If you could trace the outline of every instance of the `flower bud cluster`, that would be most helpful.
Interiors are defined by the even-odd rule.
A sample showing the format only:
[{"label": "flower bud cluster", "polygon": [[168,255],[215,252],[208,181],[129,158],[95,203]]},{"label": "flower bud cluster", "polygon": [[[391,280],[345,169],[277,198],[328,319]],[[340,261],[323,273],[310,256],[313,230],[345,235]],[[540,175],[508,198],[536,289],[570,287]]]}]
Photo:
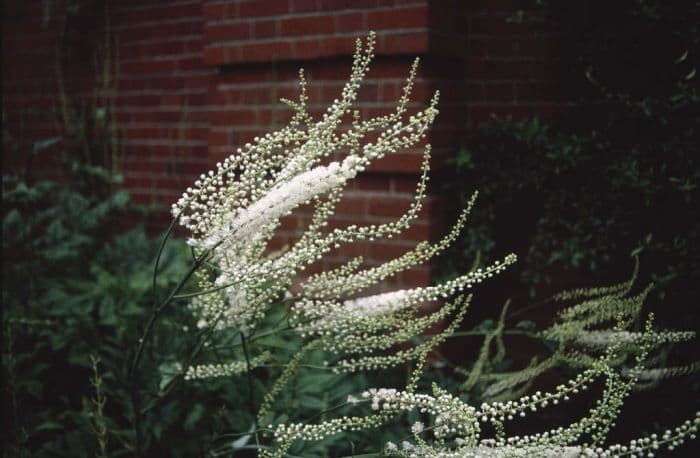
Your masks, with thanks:
[{"label": "flower bud cluster", "polygon": [[[372,33],[365,42],[358,39],[350,77],[340,95],[315,122],[307,111],[306,81],[300,72],[301,93],[297,101],[283,101],[294,110],[294,116],[288,125],[279,130],[254,139],[194,183],[172,207],[173,216],[192,233],[188,242],[197,253],[207,256],[208,263],[198,276],[202,294],[193,300],[190,307],[198,316],[198,327],[232,328],[251,333],[275,301],[294,284],[306,268],[334,249],[346,244],[398,236],[417,218],[426,195],[430,168],[430,146],[426,144],[414,200],[404,214],[396,220],[382,224],[357,225],[325,230],[348,182],[375,160],[424,142],[427,130],[436,118],[439,93],[435,93],[428,106],[412,114],[406,113],[415,79],[418,60],[412,67],[394,113],[362,121],[353,106],[362,80],[368,71],[374,53],[375,37]],[[435,245],[424,241],[402,256],[375,267],[360,269],[361,260],[353,260],[345,267],[313,276],[301,285],[301,292],[291,308],[291,320],[303,336],[321,337],[325,348],[347,353],[369,353],[387,349],[410,338],[454,311],[461,318],[467,306],[446,306],[427,318],[418,316],[418,311],[424,303],[453,296],[502,271],[516,260],[512,254],[484,269],[479,269],[439,285],[392,292],[374,296],[356,297],[364,290],[391,276],[428,260],[441,252],[457,238],[476,199],[475,193],[449,233]],[[314,208],[311,222],[303,235],[284,252],[267,255],[267,247],[283,218],[305,203]],[[337,365],[345,370],[385,367],[415,358],[425,348],[419,346],[393,355],[367,355],[357,359],[343,359]],[[342,158],[330,161],[331,154],[342,154]]]},{"label": "flower bud cluster", "polygon": [[[219,377],[224,377],[244,373],[248,368],[246,361],[234,361],[228,363],[191,366],[187,369],[184,376],[185,380],[190,380]],[[265,352],[256,357],[250,359],[250,365],[251,369],[267,362],[271,356],[270,352]]]},{"label": "flower bud cluster", "polygon": [[[283,100],[294,110],[294,116],[288,125],[279,130],[254,139],[195,182],[172,207],[173,216],[192,234],[188,241],[196,252],[208,255],[210,263],[199,283],[208,287],[190,306],[199,316],[201,328],[215,322],[217,327],[232,327],[250,332],[263,316],[271,301],[287,290],[302,271],[331,250],[347,243],[399,235],[417,216],[425,196],[429,169],[430,147],[426,145],[421,177],[416,189],[416,199],[405,214],[397,220],[386,224],[340,228],[326,234],[322,232],[341,197],[346,184],[374,160],[415,145],[423,141],[438,112],[436,106],[439,94],[437,92],[427,108],[405,117],[416,75],[417,60],[412,67],[401,97],[393,113],[363,121],[352,107],[373,55],[376,38],[372,33],[365,43],[358,39],[350,77],[339,97],[316,122],[306,111],[306,81],[300,72],[301,93],[298,101]],[[454,239],[464,223],[465,217],[461,217],[456,227],[443,242],[432,248],[422,243],[413,253],[376,270],[370,269],[353,276],[350,269],[339,269],[332,274],[317,277],[309,283],[302,297],[314,297],[314,293],[336,291],[328,297],[340,300],[341,308],[348,296],[433,256]],[[271,257],[264,254],[282,219],[304,203],[315,206],[312,221],[302,237],[285,252]],[[335,152],[346,152],[345,158],[324,164],[324,160]],[[349,129],[339,129],[349,115],[354,119]],[[358,304],[357,313],[369,311]],[[364,140],[371,133],[374,143]],[[343,290],[339,285],[354,285]]]}]

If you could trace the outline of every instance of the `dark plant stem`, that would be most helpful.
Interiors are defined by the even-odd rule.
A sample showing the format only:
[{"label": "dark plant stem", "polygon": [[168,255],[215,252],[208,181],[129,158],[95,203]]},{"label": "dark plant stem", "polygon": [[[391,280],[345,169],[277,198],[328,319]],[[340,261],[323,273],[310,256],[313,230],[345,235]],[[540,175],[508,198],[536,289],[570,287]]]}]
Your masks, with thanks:
[{"label": "dark plant stem", "polygon": [[[155,260],[152,281],[152,291],[154,307],[157,301],[156,292],[156,284],[159,265],[160,260],[166,243],[169,237],[172,233],[174,229],[175,224],[177,220],[177,216],[172,219],[172,220],[167,230],[160,243]],[[196,264],[196,258],[195,261]]]},{"label": "dark plant stem", "polygon": [[256,412],[255,407],[255,403],[253,397],[254,392],[253,389],[253,383],[251,371],[250,359],[246,341],[245,333],[241,331],[240,332],[242,344],[242,348],[244,353],[246,364],[246,370],[248,385],[249,394],[248,397],[249,410],[253,415],[255,430],[255,438],[257,447],[260,447],[258,431],[259,427],[257,417],[253,412]]},{"label": "dark plant stem", "polygon": [[209,252],[205,252],[197,259],[189,270],[168,295],[167,297],[158,304],[156,294],[156,281],[159,263],[166,242],[173,230],[176,217],[170,225],[160,244],[155,263],[153,279],[153,300],[154,306],[141,338],[139,339],[138,346],[130,367],[128,375],[130,383],[130,396],[133,413],[133,427],[135,434],[135,455],[140,457],[142,453],[141,420],[142,413],[141,411],[140,400],[137,391],[137,372],[145,347],[155,325],[162,312],[172,303],[176,296],[185,285],[193,274],[202,266],[209,256]]}]

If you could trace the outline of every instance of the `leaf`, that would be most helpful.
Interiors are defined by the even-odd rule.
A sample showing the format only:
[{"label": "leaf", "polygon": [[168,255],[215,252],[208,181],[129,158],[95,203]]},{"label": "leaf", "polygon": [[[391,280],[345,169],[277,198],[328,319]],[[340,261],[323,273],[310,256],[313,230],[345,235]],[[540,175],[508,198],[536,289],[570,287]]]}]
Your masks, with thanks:
[{"label": "leaf", "polygon": [[696,68],[694,67],[683,79],[687,81],[690,80],[695,76],[696,72]]},{"label": "leaf", "polygon": [[185,430],[191,430],[194,426],[201,418],[204,412],[204,405],[197,403],[192,409],[187,416],[185,420],[184,425]]},{"label": "leaf", "polygon": [[35,154],[42,150],[47,148],[59,142],[61,138],[57,137],[54,137],[42,140],[35,141],[32,146],[32,152]]},{"label": "leaf", "polygon": [[25,380],[22,385],[27,392],[37,399],[41,399],[42,395],[43,387],[42,383],[37,380]]},{"label": "leaf", "polygon": [[319,410],[323,408],[324,404],[320,398],[316,396],[311,396],[302,394],[298,398],[299,402],[299,406],[304,409],[315,410]]},{"label": "leaf", "polygon": [[475,331],[490,331],[495,329],[496,328],[496,324],[494,320],[490,319],[486,319],[472,329]]},{"label": "leaf", "polygon": [[165,362],[159,365],[159,371],[161,375],[159,384],[159,388],[162,392],[176,377],[182,374],[182,364],[177,361],[173,362]]},{"label": "leaf", "polygon": [[38,425],[34,428],[38,431],[59,430],[63,429],[64,425],[58,422],[50,420],[46,420],[48,421],[43,422]]},{"label": "leaf", "polygon": [[681,63],[687,59],[689,53],[688,50],[685,50],[683,54],[677,58],[674,62],[674,64],[678,64]]},{"label": "leaf", "polygon": [[536,329],[536,325],[533,321],[527,320],[523,320],[518,322],[515,326],[516,329],[521,329],[527,331],[531,331]]},{"label": "leaf", "polygon": [[506,24],[507,23],[518,24],[522,24],[524,19],[524,12],[522,9],[518,9],[510,16],[505,19]]},{"label": "leaf", "polygon": [[252,437],[253,434],[252,434],[255,430],[255,423],[252,423],[250,429],[249,427],[248,433],[235,441],[230,445],[233,450],[237,450],[243,448],[249,442]]}]

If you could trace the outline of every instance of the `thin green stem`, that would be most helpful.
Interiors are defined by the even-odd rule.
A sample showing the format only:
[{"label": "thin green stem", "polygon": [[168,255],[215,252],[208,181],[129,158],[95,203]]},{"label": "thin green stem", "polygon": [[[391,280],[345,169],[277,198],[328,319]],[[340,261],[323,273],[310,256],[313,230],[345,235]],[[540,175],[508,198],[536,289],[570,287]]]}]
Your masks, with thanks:
[{"label": "thin green stem", "polygon": [[548,304],[552,302],[552,298],[547,298],[516,310],[506,316],[507,321],[512,319],[534,309],[541,307]]},{"label": "thin green stem", "polygon": [[[191,347],[190,353],[184,366],[185,367],[189,367],[195,359],[204,348],[204,345],[209,337],[214,331],[218,322],[223,314],[219,314],[216,320],[206,329],[201,332],[197,338],[197,340]],[[184,373],[181,373],[173,379],[163,392],[149,405],[142,410],[142,414],[154,408],[180,383],[184,380]]]},{"label": "thin green stem", "polygon": [[[271,451],[277,451],[273,447],[267,446],[250,445],[246,445],[238,448],[240,450],[257,450],[261,449]],[[213,456],[226,455],[230,455],[232,450],[228,446],[226,449],[220,452],[216,452],[218,451],[213,452]],[[282,456],[286,458],[304,458],[299,456],[290,454],[285,452]]]},{"label": "thin green stem", "polygon": [[157,306],[154,295],[154,306],[141,338],[139,339],[138,346],[130,367],[128,375],[130,382],[130,395],[133,414],[133,426],[135,434],[135,456],[141,456],[141,413],[140,402],[136,388],[137,387],[136,372],[142,357],[145,347],[157,320],[164,309],[172,303],[173,299],[184,286],[197,269],[198,270],[208,257],[210,252],[205,252],[193,265],[182,279],[178,283],[164,300]]},{"label": "thin green stem", "polygon": [[[456,332],[446,337],[454,337],[477,336],[482,336],[494,333],[492,331],[459,331],[461,332]],[[523,330],[506,330],[501,333],[504,335],[521,335],[531,337],[539,337],[537,333],[532,332]]]},{"label": "thin green stem", "polygon": [[253,413],[257,410],[255,410],[255,403],[253,398],[254,392],[250,360],[249,354],[246,342],[246,338],[244,332],[240,331],[241,337],[242,346],[245,358],[246,364],[246,370],[248,385],[248,389],[249,393],[248,397],[249,411],[253,414],[255,430],[255,435],[256,445],[260,447],[258,431],[259,428],[257,416]]},{"label": "thin green stem", "polygon": [[[344,402],[338,404],[334,406],[328,408],[312,416],[307,419],[300,422],[302,424],[307,424],[317,419],[322,417],[328,413],[332,412],[341,408],[348,405],[352,404],[344,400]],[[356,403],[366,403],[369,401],[364,400],[360,400]]]},{"label": "thin green stem", "polygon": [[139,345],[131,366],[130,373],[130,377],[132,377],[140,361],[147,340],[157,319],[161,313],[173,300],[177,294],[184,286],[196,270],[197,271],[208,256],[208,253],[204,253],[197,261],[164,300],[159,305],[155,306],[145,328],[142,336],[139,340]]},{"label": "thin green stem", "polygon": [[172,232],[173,232],[177,217],[172,219],[172,220],[160,242],[156,257],[154,264],[154,268],[152,278],[152,293],[154,307],[157,302],[156,286],[158,270],[161,257],[168,239]]}]

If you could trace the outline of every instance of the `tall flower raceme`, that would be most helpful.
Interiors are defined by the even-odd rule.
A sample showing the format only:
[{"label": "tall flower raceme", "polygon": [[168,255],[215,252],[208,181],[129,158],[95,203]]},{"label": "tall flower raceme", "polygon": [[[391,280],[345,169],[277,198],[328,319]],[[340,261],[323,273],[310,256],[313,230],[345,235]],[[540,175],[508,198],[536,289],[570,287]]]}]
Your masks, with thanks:
[{"label": "tall flower raceme", "polygon": [[[577,376],[545,393],[539,391],[508,402],[485,402],[476,408],[435,385],[432,394],[416,393],[412,382],[403,390],[392,388],[371,388],[349,402],[369,405],[374,414],[370,416],[345,416],[316,424],[302,423],[284,424],[276,426],[275,435],[279,448],[265,456],[282,457],[292,444],[298,441],[317,441],[344,431],[371,429],[398,417],[407,412],[416,412],[431,417],[427,427],[423,422],[414,423],[410,428],[409,439],[399,444],[388,442],[385,446],[384,455],[411,458],[429,457],[436,458],[577,457],[630,457],[653,456],[664,451],[671,451],[689,439],[695,439],[700,425],[700,412],[674,429],[634,439],[624,444],[607,444],[607,437],[619,417],[624,401],[635,387],[645,376],[644,364],[649,352],[656,346],[667,341],[686,340],[688,336],[653,331],[651,316],[647,321],[644,331],[635,336],[637,347],[633,366],[624,375],[615,370],[616,361],[627,355],[623,348],[630,336],[623,331],[624,321],[619,321],[612,331],[624,338],[606,342],[604,354]],[[587,391],[602,381],[604,388],[597,403],[580,419],[570,424],[539,433],[506,436],[505,429],[507,423],[529,417],[539,410],[559,405]],[[492,430],[496,433],[488,434],[484,431]]]},{"label": "tall flower raceme", "polygon": [[[352,105],[372,59],[375,38],[372,33],[365,42],[358,40],[350,78],[339,96],[317,122],[306,111],[306,80],[300,71],[300,95],[297,101],[284,100],[295,112],[289,124],[276,132],[257,137],[195,182],[172,208],[173,215],[191,232],[189,243],[196,251],[209,253],[211,267],[197,272],[201,289],[211,293],[198,296],[192,303],[192,309],[200,316],[199,325],[235,328],[247,333],[253,330],[273,301],[289,291],[295,278],[301,277],[305,269],[333,249],[352,242],[399,236],[419,214],[425,197],[429,169],[430,145],[426,146],[414,201],[403,216],[390,223],[365,226],[354,225],[329,231],[323,231],[348,182],[375,160],[416,145],[425,139],[426,133],[438,114],[436,92],[427,108],[408,116],[407,110],[419,60],[414,62],[395,111],[387,115],[363,121]],[[306,277],[290,308],[290,320],[300,333],[320,340],[327,349],[355,355],[352,359],[343,359],[336,365],[340,371],[395,365],[415,358],[425,347],[435,344],[439,339],[399,354],[378,355],[374,352],[389,349],[454,313],[455,318],[463,315],[468,301],[457,300],[428,316],[421,315],[422,305],[429,301],[451,297],[500,272],[516,260],[512,254],[484,269],[479,269],[437,286],[396,291],[379,295],[362,296],[362,291],[399,272],[426,261],[445,249],[458,235],[476,198],[476,193],[448,235],[435,244],[424,242],[402,256],[377,267],[360,269],[361,259],[353,259],[341,268]],[[312,221],[300,239],[286,251],[275,256],[266,255],[266,249],[282,218],[307,202],[315,206]],[[374,144],[365,140],[369,134],[377,138]],[[340,128],[350,120],[350,129]]]},{"label": "tall flower raceme", "polygon": [[[477,284],[498,273],[517,260],[512,254],[488,267],[475,270],[438,285],[368,295],[363,291],[392,276],[436,256],[458,237],[475,202],[476,192],[449,232],[437,243],[422,242],[405,254],[376,267],[362,268],[363,259],[356,258],[335,269],[307,276],[303,271],[335,248],[354,242],[399,236],[418,215],[426,194],[431,146],[426,146],[414,200],[403,217],[385,224],[326,229],[347,184],[374,160],[421,143],[437,115],[438,92],[425,109],[409,115],[407,111],[419,61],[414,62],[394,112],[364,121],[352,107],[373,55],[375,37],[372,33],[365,42],[358,40],[348,84],[318,121],[306,111],[306,80],[300,71],[300,95],[297,101],[282,100],[295,112],[288,126],[254,139],[195,182],[172,208],[173,215],[191,234],[188,241],[198,258],[208,261],[195,273],[201,292],[189,304],[203,330],[239,333],[246,358],[187,367],[184,378],[237,377],[276,358],[267,350],[250,356],[246,347],[272,310],[283,302],[287,326],[306,342],[284,365],[279,378],[270,385],[258,409],[254,429],[257,441],[260,423],[270,421],[275,402],[310,350],[321,348],[330,356],[325,368],[338,373],[379,370],[411,362],[415,363],[405,388],[373,388],[348,398],[347,406],[369,407],[369,414],[337,417],[319,422],[265,424],[273,443],[257,447],[261,455],[282,457],[296,442],[319,440],[339,432],[376,429],[409,411],[421,412],[430,421],[413,423],[408,439],[400,444],[386,443],[384,454],[409,457],[630,456],[653,453],[660,447],[675,447],[697,432],[700,416],[662,435],[642,438],[625,445],[603,445],[627,395],[645,376],[644,362],[648,352],[664,343],[688,340],[692,333],[653,332],[650,324],[640,333],[626,329],[638,318],[644,295],[630,299],[623,298],[632,283],[598,291],[575,291],[564,294],[560,299],[583,298],[583,302],[562,311],[558,321],[540,335],[562,346],[557,358],[585,358],[578,376],[547,393],[536,393],[505,402],[493,401],[475,408],[435,385],[432,395],[416,393],[423,363],[431,350],[457,330],[472,297],[464,294]],[[563,402],[601,379],[606,387],[600,400],[580,421],[544,433],[511,437],[505,435],[505,423],[545,407]],[[308,227],[291,248],[270,254],[268,245],[283,218],[302,205],[311,204],[315,212]],[[554,358],[539,368],[531,368],[497,380],[489,389],[496,394],[532,378],[558,362]],[[428,313],[423,305],[435,300],[443,304]],[[437,334],[424,335],[438,323],[446,323]],[[589,353],[569,351],[577,346],[593,348]],[[486,438],[483,425],[496,433]]]}]

